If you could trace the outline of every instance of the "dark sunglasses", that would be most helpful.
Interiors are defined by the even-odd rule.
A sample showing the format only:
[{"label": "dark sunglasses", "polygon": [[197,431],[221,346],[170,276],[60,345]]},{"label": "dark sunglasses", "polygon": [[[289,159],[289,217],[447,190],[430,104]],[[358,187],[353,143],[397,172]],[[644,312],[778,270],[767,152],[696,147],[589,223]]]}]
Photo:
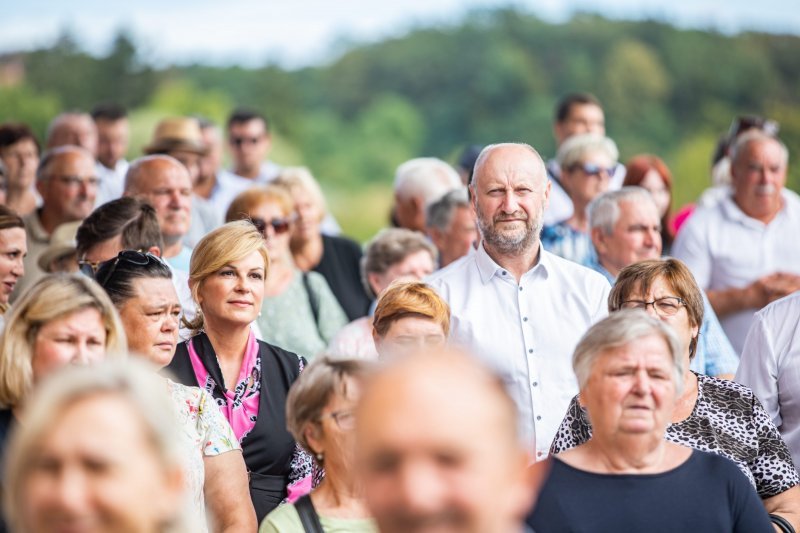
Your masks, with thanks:
[{"label": "dark sunglasses", "polygon": [[119,264],[139,266],[145,266],[153,262],[165,264],[160,258],[149,252],[143,252],[135,250],[125,250],[120,252],[116,258],[100,263],[93,276],[99,285],[104,287],[113,277]]},{"label": "dark sunglasses", "polygon": [[233,137],[230,139],[230,143],[238,147],[242,146],[244,144],[249,144],[254,145],[261,141],[263,137]]},{"label": "dark sunglasses", "polygon": [[760,116],[751,115],[749,116],[741,116],[734,119],[729,130],[728,137],[731,141],[744,132],[753,129],[758,129],[771,136],[775,136],[779,133],[780,127],[779,123],[773,120],[770,120]]},{"label": "dark sunglasses", "polygon": [[258,217],[254,217],[250,219],[252,223],[260,233],[265,234],[268,225],[272,226],[273,229],[276,234],[282,234],[286,232],[290,229],[292,220],[291,218],[275,218],[268,221]]},{"label": "dark sunglasses", "polygon": [[607,168],[599,165],[593,164],[585,164],[581,165],[574,165],[571,170],[580,169],[584,173],[591,176],[600,176],[601,172],[605,172],[608,177],[613,177],[617,171],[619,165],[617,164],[611,166]]}]

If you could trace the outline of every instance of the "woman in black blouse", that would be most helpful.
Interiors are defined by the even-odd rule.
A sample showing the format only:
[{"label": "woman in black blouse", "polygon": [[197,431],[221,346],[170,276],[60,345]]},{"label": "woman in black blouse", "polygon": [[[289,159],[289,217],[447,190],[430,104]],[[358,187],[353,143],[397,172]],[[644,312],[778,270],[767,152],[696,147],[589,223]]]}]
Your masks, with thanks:
[{"label": "woman in black blouse", "polygon": [[[697,344],[698,330],[703,318],[703,305],[701,293],[691,273],[683,263],[675,259],[645,260],[629,266],[621,271],[609,296],[609,312],[615,312],[626,308],[643,309],[673,327],[684,344],[684,358],[683,391],[678,400],[665,435],[667,440],[700,450],[716,453],[734,461],[756,489],[768,513],[782,517],[800,528],[800,480],[790,454],[777,429],[751,389],[734,382],[697,374],[689,370],[689,363]],[[584,443],[592,437],[592,426],[586,413],[575,396],[551,446],[551,453],[558,453]]]},{"label": "woman in black blouse", "polygon": [[188,324],[195,334],[192,338],[178,345],[175,356],[167,369],[184,385],[199,386],[213,396],[241,444],[250,479],[250,494],[259,521],[288,496],[305,493],[311,488],[311,459],[296,443],[286,428],[285,404],[288,391],[304,365],[304,361],[296,355],[256,339],[251,327],[261,308],[269,262],[263,237],[251,222],[245,221],[229,222],[206,235],[192,252],[189,285],[198,310],[195,320]]},{"label": "woman in black blouse", "polygon": [[319,273],[325,278],[344,311],[350,321],[367,315],[371,301],[365,292],[360,275],[360,265],[362,250],[358,243],[346,238],[321,234],[321,227],[326,214],[325,200],[319,185],[309,171],[305,167],[284,168],[280,175],[273,183],[288,190],[295,202],[297,217],[291,240],[291,248],[295,263],[304,272],[312,270]]}]

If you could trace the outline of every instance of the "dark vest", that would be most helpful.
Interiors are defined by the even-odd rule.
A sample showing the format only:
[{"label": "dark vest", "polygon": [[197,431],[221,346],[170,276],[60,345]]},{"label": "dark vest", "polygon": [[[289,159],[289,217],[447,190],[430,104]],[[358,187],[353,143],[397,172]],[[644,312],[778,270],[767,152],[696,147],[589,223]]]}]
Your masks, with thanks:
[{"label": "dark vest", "polygon": [[[285,406],[288,390],[299,375],[299,357],[295,354],[258,340],[259,354],[261,361],[261,382],[259,408],[255,425],[241,442],[245,462],[249,473],[251,497],[259,522],[286,497],[291,464],[294,454],[296,443],[286,428]],[[178,345],[173,360],[166,368],[179,383],[190,386],[199,386],[189,356],[187,342],[192,342],[196,352],[214,381],[218,384],[213,393],[215,398],[224,398],[224,392],[220,386],[224,381],[214,350],[208,338],[203,332]]]}]

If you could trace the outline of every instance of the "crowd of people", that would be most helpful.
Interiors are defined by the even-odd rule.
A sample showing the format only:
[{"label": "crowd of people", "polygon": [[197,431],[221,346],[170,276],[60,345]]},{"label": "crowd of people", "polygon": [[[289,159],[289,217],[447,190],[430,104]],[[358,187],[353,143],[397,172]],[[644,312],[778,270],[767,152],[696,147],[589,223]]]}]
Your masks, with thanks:
[{"label": "crowd of people", "polygon": [[[363,247],[343,234],[311,170],[270,161],[270,122],[256,110],[236,109],[223,128],[198,116],[169,117],[159,122],[141,155],[126,161],[130,131],[126,110],[111,103],[54,117],[42,143],[25,123],[0,123],[0,485],[5,499],[0,531],[421,532],[679,531],[794,532],[800,523],[800,303],[800,197],[785,187],[789,156],[774,122],[755,117],[738,117],[710,156],[712,185],[692,206],[673,206],[672,190],[680,180],[656,154],[637,154],[620,163],[620,148],[606,135],[604,109],[591,93],[565,95],[553,114],[557,151],[549,161],[520,141],[468,147],[455,166],[431,156],[399,161],[393,183],[394,203],[387,224]],[[222,167],[226,143],[232,165]]]}]

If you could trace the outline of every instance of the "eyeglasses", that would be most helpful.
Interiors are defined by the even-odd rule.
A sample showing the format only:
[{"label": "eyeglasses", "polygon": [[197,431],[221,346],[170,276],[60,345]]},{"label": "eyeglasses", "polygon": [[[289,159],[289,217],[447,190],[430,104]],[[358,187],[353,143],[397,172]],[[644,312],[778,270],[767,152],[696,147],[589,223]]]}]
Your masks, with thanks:
[{"label": "eyeglasses", "polygon": [[283,234],[289,230],[293,221],[292,217],[282,218],[275,218],[268,221],[258,217],[254,217],[250,219],[252,223],[261,234],[266,234],[267,225],[271,226],[276,234]]},{"label": "eyeglasses", "polygon": [[118,254],[116,258],[101,263],[95,272],[95,279],[99,285],[104,287],[112,278],[120,263],[137,266],[145,266],[153,262],[165,264],[160,258],[149,252],[143,252],[135,250],[124,250]]},{"label": "eyeglasses", "polygon": [[80,272],[94,279],[94,277],[102,261],[89,261],[81,258],[78,262]]},{"label": "eyeglasses", "polygon": [[616,164],[606,168],[595,164],[588,163],[586,164],[578,164],[573,166],[572,170],[580,169],[584,173],[591,176],[596,176],[600,177],[601,173],[605,172],[606,176],[610,177],[614,176],[618,169],[620,165]]},{"label": "eyeglasses", "polygon": [[651,301],[635,300],[629,300],[622,303],[622,308],[629,309],[637,309],[646,310],[648,306],[652,305],[656,313],[661,317],[667,317],[674,316],[686,303],[681,297],[668,296]]},{"label": "eyeglasses", "polygon": [[244,144],[249,144],[254,145],[260,142],[263,138],[263,136],[258,136],[254,137],[232,137],[229,142],[237,147],[241,147]]},{"label": "eyeglasses", "polygon": [[346,410],[333,412],[320,416],[318,420],[320,422],[326,418],[333,418],[339,429],[346,431],[353,430],[355,427],[356,419],[354,409]]}]

